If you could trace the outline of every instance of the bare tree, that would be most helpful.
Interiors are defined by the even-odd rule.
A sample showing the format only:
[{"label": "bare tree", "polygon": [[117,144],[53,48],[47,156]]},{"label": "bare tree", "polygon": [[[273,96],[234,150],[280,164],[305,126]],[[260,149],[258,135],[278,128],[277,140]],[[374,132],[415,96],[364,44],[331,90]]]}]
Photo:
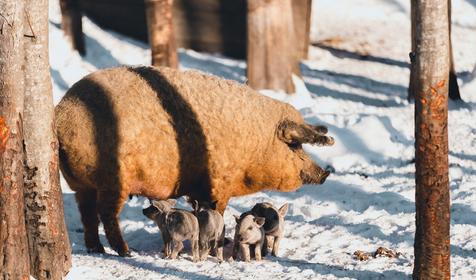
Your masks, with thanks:
[{"label": "bare tree", "polygon": [[17,0],[0,0],[0,126],[0,279],[29,279],[29,261],[28,248],[25,227],[23,191],[23,133],[22,122],[24,95],[23,66],[23,26],[24,2]]},{"label": "bare tree", "polygon": [[448,97],[448,75],[450,67],[450,55],[448,17],[448,0],[419,0],[414,2],[416,28],[415,33],[415,52],[414,69],[417,74],[415,82],[415,118],[416,188],[416,215],[415,252],[415,263],[413,275],[413,279],[450,279],[450,240],[449,236],[450,224],[450,210],[448,168],[448,137],[447,133]]},{"label": "bare tree", "polygon": [[53,121],[54,113],[48,53],[48,0],[26,1],[25,12],[25,43],[25,75],[24,126],[25,166],[25,206],[26,222],[30,255],[30,264],[31,274],[37,279],[61,279],[70,268],[71,264],[71,250],[64,219],[62,194],[59,182],[58,157],[58,142],[55,134]]},{"label": "bare tree", "polygon": [[73,49],[77,50],[81,55],[85,55],[86,51],[85,47],[83,31],[82,30],[82,14],[80,6],[79,0],[60,0],[60,5],[62,17],[61,25],[66,37],[70,40]]},{"label": "bare tree", "polygon": [[295,44],[294,27],[293,22],[292,9],[290,0],[248,0],[247,33],[248,31],[247,44],[247,72],[248,82],[250,86],[256,89],[268,89],[283,90],[289,93],[294,92],[294,85],[292,81],[292,73],[299,74],[298,55],[298,49]]},{"label": "bare tree", "polygon": [[177,56],[175,39],[173,27],[172,14],[173,0],[145,0],[147,25],[148,31],[149,44],[151,48],[152,56],[152,65],[157,66],[166,66],[176,68],[178,67],[178,58]]}]

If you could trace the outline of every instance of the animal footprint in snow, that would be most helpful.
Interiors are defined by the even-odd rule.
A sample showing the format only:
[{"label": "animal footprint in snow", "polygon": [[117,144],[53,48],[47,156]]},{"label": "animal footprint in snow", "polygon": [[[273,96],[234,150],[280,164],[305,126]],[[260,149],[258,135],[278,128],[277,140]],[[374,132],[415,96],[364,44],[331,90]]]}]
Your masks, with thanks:
[{"label": "animal footprint in snow", "polygon": [[369,252],[365,252],[360,250],[355,251],[353,254],[353,258],[360,261],[366,261],[373,257],[374,258],[382,256],[390,258],[398,258],[401,254],[402,253],[383,247],[379,247],[373,254]]},{"label": "animal footprint in snow", "polygon": [[353,253],[354,260],[355,259],[356,259],[360,261],[365,261],[369,260],[372,256],[370,253],[358,250]]},{"label": "animal footprint in snow", "polygon": [[381,247],[379,247],[374,254],[374,257],[384,256],[386,257],[393,258],[397,258],[402,254],[399,252],[397,252],[387,248]]}]

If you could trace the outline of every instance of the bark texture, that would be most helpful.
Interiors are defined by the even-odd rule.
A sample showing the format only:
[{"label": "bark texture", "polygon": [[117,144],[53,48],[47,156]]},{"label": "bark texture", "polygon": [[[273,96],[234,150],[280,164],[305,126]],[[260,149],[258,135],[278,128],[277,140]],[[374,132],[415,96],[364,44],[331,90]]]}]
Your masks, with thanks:
[{"label": "bark texture", "polygon": [[415,102],[416,199],[415,265],[413,275],[413,279],[450,279],[450,240],[449,236],[450,224],[450,211],[448,169],[447,105],[448,97],[448,76],[450,65],[449,31],[448,24],[448,0],[421,0],[415,2],[416,36],[416,45],[415,68],[417,75],[416,81]]},{"label": "bark texture", "polygon": [[62,195],[59,183],[58,154],[58,143],[54,129],[54,112],[48,54],[48,0],[30,0],[26,2],[25,13],[25,39],[24,43],[25,51],[25,89],[24,112],[25,174],[25,206],[26,222],[30,255],[30,264],[31,275],[38,279],[60,279],[71,268],[71,250],[64,219]]},{"label": "bark texture", "polygon": [[165,66],[174,68],[178,68],[178,58],[177,56],[175,38],[173,28],[172,14],[173,0],[145,0],[148,35],[152,56],[152,65],[157,66]]},{"label": "bark texture", "polygon": [[297,74],[299,69],[297,55],[297,49],[295,45],[295,38],[292,12],[292,8],[290,0],[249,0],[247,6],[248,10],[247,27],[248,34],[247,41],[247,70],[248,84],[255,89],[266,89],[283,90],[289,93],[294,92],[294,86],[292,80],[292,76],[293,72]]},{"label": "bark texture", "polygon": [[0,279],[29,279],[29,261],[27,241],[25,227],[23,191],[23,140],[22,117],[24,97],[23,67],[23,24],[24,2],[16,0],[0,0],[0,137]]},{"label": "bark texture", "polygon": [[73,49],[77,50],[81,55],[85,55],[86,51],[85,47],[83,31],[82,30],[82,14],[79,2],[79,0],[60,0],[60,5],[61,9],[62,19],[61,25],[66,37],[70,40],[72,45]]}]

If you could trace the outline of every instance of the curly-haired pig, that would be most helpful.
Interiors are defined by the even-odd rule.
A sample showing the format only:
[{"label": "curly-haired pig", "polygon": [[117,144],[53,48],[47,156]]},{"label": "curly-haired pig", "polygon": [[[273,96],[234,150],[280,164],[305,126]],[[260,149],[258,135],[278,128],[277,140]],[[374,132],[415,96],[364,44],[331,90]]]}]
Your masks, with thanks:
[{"label": "curly-haired pig", "polygon": [[230,198],[267,190],[287,192],[295,190],[303,184],[322,184],[329,174],[310,159],[302,148],[302,144],[333,145],[333,139],[326,135],[328,129],[323,126],[306,124],[298,111],[289,105],[262,95],[245,85],[193,71],[182,71],[166,68],[142,67],[116,67],[97,71],[83,78],[70,88],[55,109],[56,129],[60,145],[59,152],[61,170],[70,187],[74,190],[82,219],[85,242],[88,251],[99,252],[104,250],[98,235],[98,216],[103,224],[109,244],[122,256],[129,255],[129,249],[121,234],[118,218],[121,210],[129,195],[138,195],[161,200],[188,195],[191,199],[201,201],[217,201],[217,209],[222,215]]},{"label": "curly-haired pig", "polygon": [[170,199],[168,200],[152,200],[151,205],[147,208],[143,209],[143,214],[149,218],[155,221],[161,231],[164,244],[164,252],[165,256],[175,260],[183,247],[183,240],[190,240],[192,245],[192,260],[195,262],[199,260],[199,226],[197,218],[190,212],[185,210],[173,208],[176,202],[175,200]]},{"label": "curly-haired pig", "polygon": [[[265,222],[265,218],[257,217],[250,213],[246,212],[239,216],[234,216],[237,224],[235,228],[234,245],[233,258],[237,259],[239,252],[243,261],[249,262],[251,259],[251,253],[254,253],[255,259],[259,262],[262,258],[263,245],[265,247],[265,235],[264,231],[263,226]],[[253,252],[249,253],[251,249]]]},{"label": "curly-haired pig", "polygon": [[264,249],[271,250],[271,254],[274,256],[277,256],[280,242],[283,237],[284,233],[284,217],[288,210],[288,204],[286,203],[278,209],[273,206],[273,204],[266,202],[258,203],[252,208],[250,212],[257,217],[261,217],[265,218],[265,222],[263,227],[265,234],[267,248]]},{"label": "curly-haired pig", "polygon": [[217,257],[220,262],[223,261],[223,252],[225,228],[223,216],[218,211],[214,210],[216,206],[215,203],[198,202],[196,200],[192,202],[193,212],[197,218],[199,223],[199,237],[200,259],[205,261],[210,251]]}]

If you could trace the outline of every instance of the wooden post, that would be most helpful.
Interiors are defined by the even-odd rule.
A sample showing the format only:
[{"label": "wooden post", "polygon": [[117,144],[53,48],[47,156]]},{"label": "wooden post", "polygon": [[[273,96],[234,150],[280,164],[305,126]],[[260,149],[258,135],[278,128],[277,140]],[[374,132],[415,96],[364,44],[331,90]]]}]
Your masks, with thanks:
[{"label": "wooden post", "polygon": [[79,0],[60,0],[60,5],[62,17],[61,25],[66,37],[70,40],[73,48],[78,51],[81,56],[86,54],[83,31],[82,30],[82,13],[80,7]]},{"label": "wooden post", "polygon": [[24,63],[23,36],[24,0],[0,0],[0,128],[0,279],[29,279],[29,258],[28,245],[25,226],[23,190],[24,186],[23,177],[23,130],[22,126],[24,93],[23,67]]},{"label": "wooden post", "polygon": [[413,274],[413,279],[450,279],[450,209],[448,167],[448,136],[447,132],[448,104],[448,84],[450,64],[449,30],[448,25],[448,0],[416,0],[415,4],[416,34],[415,41],[415,69],[417,74],[415,88],[415,118],[416,198],[416,229],[414,245],[415,253],[415,264]]},{"label": "wooden post", "polygon": [[173,29],[172,14],[173,0],[145,0],[146,14],[149,43],[151,49],[152,61],[152,65],[157,66],[166,66],[174,68],[178,68],[178,58],[177,56],[175,38]]},{"label": "wooden post", "polygon": [[61,279],[71,267],[71,250],[64,218],[62,194],[59,182],[58,157],[58,143],[54,129],[54,112],[48,53],[48,0],[37,0],[33,1],[26,1],[25,14],[25,38],[24,42],[25,52],[25,92],[23,125],[24,129],[25,165],[25,206],[26,222],[30,255],[30,264],[31,274],[36,279]]},{"label": "wooden post", "polygon": [[312,0],[292,0],[293,18],[294,27],[296,39],[298,46],[297,55],[299,60],[308,58],[308,52],[310,41],[310,30],[311,22],[312,4]]},{"label": "wooden post", "polygon": [[299,69],[296,51],[293,20],[291,3],[290,0],[248,0],[247,5],[248,10],[247,23],[247,29],[248,33],[247,42],[247,72],[248,82],[251,87],[257,89],[266,89],[283,90],[289,93],[294,93],[294,85],[292,81],[292,74]]}]

